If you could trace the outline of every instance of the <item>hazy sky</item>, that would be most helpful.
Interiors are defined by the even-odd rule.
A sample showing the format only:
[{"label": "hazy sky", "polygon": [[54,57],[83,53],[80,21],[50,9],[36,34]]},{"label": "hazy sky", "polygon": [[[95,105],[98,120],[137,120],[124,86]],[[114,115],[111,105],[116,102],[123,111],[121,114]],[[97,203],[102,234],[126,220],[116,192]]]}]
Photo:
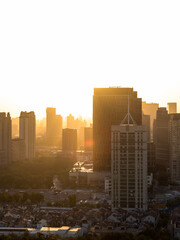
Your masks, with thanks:
[{"label": "hazy sky", "polygon": [[113,86],[132,87],[138,92],[138,96],[148,102],[159,102],[161,106],[165,106],[167,101],[179,101],[180,90],[180,1],[136,0],[101,1],[85,0],[80,1],[76,0],[52,1],[29,0],[15,1],[4,0],[0,2],[0,111],[10,111],[12,116],[18,116],[21,110],[34,110],[38,118],[44,117],[47,106],[57,107],[57,113],[65,116],[71,113],[76,115],[81,113],[84,117],[92,115],[92,99],[94,87],[106,87]]}]

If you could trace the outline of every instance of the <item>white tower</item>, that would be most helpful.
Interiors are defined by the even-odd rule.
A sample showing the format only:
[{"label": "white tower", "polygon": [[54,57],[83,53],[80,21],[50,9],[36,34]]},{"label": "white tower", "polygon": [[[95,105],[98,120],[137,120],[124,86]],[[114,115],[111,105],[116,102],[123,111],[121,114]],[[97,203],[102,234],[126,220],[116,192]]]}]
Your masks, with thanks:
[{"label": "white tower", "polygon": [[115,125],[111,126],[111,169],[112,191],[112,208],[136,209],[135,208],[146,210],[147,208],[147,131],[145,126],[141,126],[136,124],[129,112],[129,106],[128,108],[128,112],[124,119],[120,125]]}]

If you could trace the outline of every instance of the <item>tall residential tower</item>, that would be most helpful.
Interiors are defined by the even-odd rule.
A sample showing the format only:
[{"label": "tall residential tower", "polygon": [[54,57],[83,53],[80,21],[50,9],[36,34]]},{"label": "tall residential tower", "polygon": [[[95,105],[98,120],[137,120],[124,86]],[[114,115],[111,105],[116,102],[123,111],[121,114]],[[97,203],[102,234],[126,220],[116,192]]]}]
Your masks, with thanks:
[{"label": "tall residential tower", "polygon": [[56,108],[47,108],[46,111],[46,133],[47,141],[48,145],[52,146],[56,146],[61,147],[62,145],[62,131],[63,119],[61,115],[56,115]]},{"label": "tall residential tower", "polygon": [[25,146],[25,158],[28,159],[33,159],[35,156],[35,150],[36,132],[36,126],[35,121],[36,123],[35,116],[34,112],[21,112],[19,120],[19,138],[22,140],[24,140]]},{"label": "tall residential tower", "polygon": [[180,114],[170,114],[169,119],[170,117],[169,124],[169,154],[170,166],[171,180],[172,182],[179,181],[180,181]]},{"label": "tall residential tower", "polygon": [[137,208],[145,210],[147,209],[147,132],[145,126],[139,126],[135,123],[129,124],[125,124],[123,123],[119,125],[113,125],[111,128],[111,165],[112,163],[111,170],[112,198],[112,208],[116,208],[133,209]]},{"label": "tall residential tower", "polygon": [[9,113],[5,114],[7,113],[2,112],[1,114],[0,112],[0,165],[3,164],[7,164],[11,162],[11,137],[12,133],[11,126],[11,118]]}]

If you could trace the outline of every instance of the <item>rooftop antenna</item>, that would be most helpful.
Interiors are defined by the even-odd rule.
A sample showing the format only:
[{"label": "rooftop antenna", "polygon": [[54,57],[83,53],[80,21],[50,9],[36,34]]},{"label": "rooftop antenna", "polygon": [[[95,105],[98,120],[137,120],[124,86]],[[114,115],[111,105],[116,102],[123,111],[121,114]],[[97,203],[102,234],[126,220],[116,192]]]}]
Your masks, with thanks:
[{"label": "rooftop antenna", "polygon": [[[128,99],[128,110],[127,108],[128,111],[125,117],[122,121],[121,124],[131,125],[130,124],[130,119],[135,126],[136,124],[136,123],[130,113],[129,100],[129,95],[127,95]],[[128,121],[127,122],[127,123],[124,122]]]}]

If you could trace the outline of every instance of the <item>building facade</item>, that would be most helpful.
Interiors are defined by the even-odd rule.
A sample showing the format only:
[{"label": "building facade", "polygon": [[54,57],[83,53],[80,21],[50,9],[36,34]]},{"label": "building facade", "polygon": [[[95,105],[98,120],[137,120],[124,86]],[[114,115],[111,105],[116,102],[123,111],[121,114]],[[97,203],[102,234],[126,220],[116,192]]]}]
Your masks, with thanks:
[{"label": "building facade", "polygon": [[138,125],[142,125],[142,105],[141,107],[142,100],[137,97],[137,92],[133,91],[133,88],[121,88],[117,87],[117,88],[94,88],[93,105],[93,153],[94,171],[111,171],[111,125],[119,125],[127,113],[128,103],[128,97],[129,99],[129,108],[132,116]]},{"label": "building facade", "polygon": [[159,104],[157,103],[147,103],[143,101],[142,104],[142,112],[146,115],[150,115],[150,136],[152,140],[153,138],[153,125],[154,121],[156,118],[156,113],[159,107]]},{"label": "building facade", "polygon": [[14,138],[16,139],[12,139],[12,161],[14,162],[24,160],[26,158],[25,145],[25,141],[24,139]]},{"label": "building facade", "polygon": [[0,165],[6,164],[10,163],[12,159],[11,144],[11,137],[12,133],[11,122],[11,118],[9,113],[7,113],[1,112],[0,115]]},{"label": "building facade", "polygon": [[167,107],[169,115],[170,114],[176,114],[177,112],[177,103],[167,103]]},{"label": "building facade", "polygon": [[148,164],[147,162],[148,168],[148,174],[150,174],[154,172],[155,171],[156,157],[155,146],[154,142],[148,142]]},{"label": "building facade", "polygon": [[156,158],[156,165],[163,168],[169,168],[169,143],[168,136],[169,120],[169,116],[166,108],[162,107],[164,108],[158,108],[157,113],[156,119],[154,122],[154,139]]},{"label": "building facade", "polygon": [[151,138],[150,123],[150,115],[145,115],[143,112],[142,117],[142,125],[146,126],[147,130],[147,133],[148,137],[147,138],[148,142],[151,142]]},{"label": "building facade", "polygon": [[77,129],[73,129],[65,128],[67,129],[63,129],[62,140],[62,150],[68,152],[74,151],[74,153],[77,149]]},{"label": "building facade", "polygon": [[62,133],[63,119],[61,115],[56,115],[56,108],[47,108],[46,111],[46,130],[47,144],[50,146],[57,146],[61,148],[62,146]]},{"label": "building facade", "polygon": [[119,125],[113,125],[111,128],[111,177],[112,193],[111,197],[112,203],[112,208],[134,209],[136,208],[146,210],[147,208],[147,131],[145,126],[139,126],[135,124],[123,124]]},{"label": "building facade", "polygon": [[25,148],[25,158],[27,159],[31,159],[35,158],[35,152],[36,134],[36,121],[34,112],[21,112],[19,120],[19,136],[20,140],[24,140]]},{"label": "building facade", "polygon": [[170,114],[169,127],[169,154],[170,166],[171,180],[172,182],[179,181],[180,181],[180,114]]},{"label": "building facade", "polygon": [[75,129],[76,128],[75,124],[75,120],[73,115],[71,114],[70,113],[68,117],[67,115],[67,128],[71,129]]}]

